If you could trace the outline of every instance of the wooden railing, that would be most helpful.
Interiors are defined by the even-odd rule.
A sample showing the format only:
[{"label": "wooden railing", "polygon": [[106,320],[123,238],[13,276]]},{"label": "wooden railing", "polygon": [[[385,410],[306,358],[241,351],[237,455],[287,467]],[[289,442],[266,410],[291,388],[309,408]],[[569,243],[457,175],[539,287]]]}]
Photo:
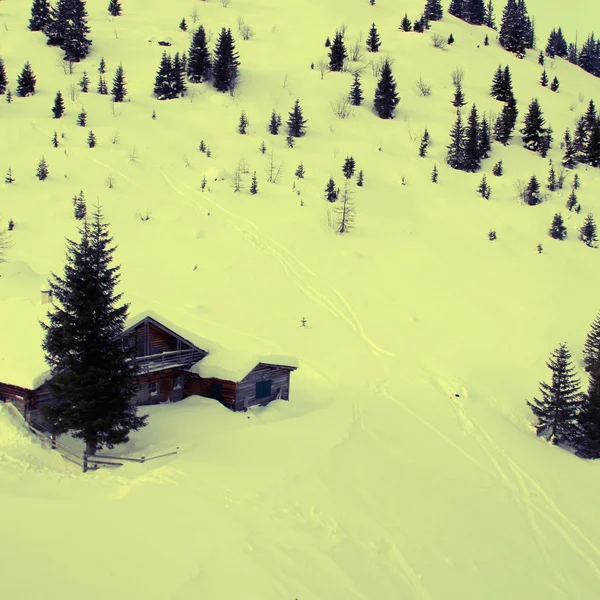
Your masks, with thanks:
[{"label": "wooden railing", "polygon": [[193,349],[181,350],[165,352],[158,354],[136,357],[137,362],[140,363],[142,373],[154,370],[159,370],[173,366],[188,364],[194,364],[203,358],[206,354],[201,351]]}]

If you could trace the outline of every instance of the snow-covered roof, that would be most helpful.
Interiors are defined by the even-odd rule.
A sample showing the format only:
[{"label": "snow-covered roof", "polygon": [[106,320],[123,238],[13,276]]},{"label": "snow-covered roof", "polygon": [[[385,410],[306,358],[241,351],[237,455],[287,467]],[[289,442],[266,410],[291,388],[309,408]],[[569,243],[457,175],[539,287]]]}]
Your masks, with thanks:
[{"label": "snow-covered roof", "polygon": [[298,363],[296,357],[268,354],[253,354],[249,355],[245,354],[235,353],[228,351],[217,351],[209,355],[191,367],[190,371],[196,373],[204,378],[216,378],[226,380],[239,382],[259,364],[275,365],[287,367],[293,369],[298,368]]}]

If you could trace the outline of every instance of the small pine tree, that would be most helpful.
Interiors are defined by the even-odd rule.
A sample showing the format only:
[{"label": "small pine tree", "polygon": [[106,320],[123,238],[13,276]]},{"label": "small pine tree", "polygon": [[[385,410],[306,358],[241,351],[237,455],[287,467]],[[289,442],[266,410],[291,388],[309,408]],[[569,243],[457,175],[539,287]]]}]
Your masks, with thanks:
[{"label": "small pine tree", "polygon": [[185,17],[184,19],[183,17],[179,25],[179,29],[184,32],[187,31],[188,28]]},{"label": "small pine tree", "polygon": [[375,23],[373,23],[369,32],[366,42],[367,51],[377,53],[381,45],[380,37],[378,33],[376,28]]},{"label": "small pine tree", "polygon": [[280,126],[282,122],[281,117],[276,111],[277,110],[273,109],[270,119],[268,127],[269,131],[272,135],[278,135]]},{"label": "small pine tree", "polygon": [[12,102],[12,93],[10,89],[7,91],[6,98],[6,102],[9,104],[13,103]]},{"label": "small pine tree", "polygon": [[286,137],[286,144],[287,148],[293,148],[295,144],[294,141],[294,137],[290,134],[289,133]]},{"label": "small pine tree", "polygon": [[543,251],[543,247],[541,243],[538,243],[538,244],[536,248],[539,254],[541,254]]},{"label": "small pine tree", "polygon": [[60,91],[58,91],[55,97],[54,104],[52,110],[54,116],[53,118],[57,119],[61,117],[64,113],[65,108],[64,101],[62,95]]},{"label": "small pine tree", "polygon": [[576,190],[580,188],[580,186],[581,186],[579,177],[577,173],[575,173],[572,186],[574,190]]},{"label": "small pine tree", "polygon": [[544,69],[540,78],[540,83],[543,87],[547,87],[548,85],[548,78],[546,70]]},{"label": "small pine tree", "polygon": [[266,146],[264,142],[264,140],[261,144],[261,146],[259,148],[259,152],[264,155],[266,152]]},{"label": "small pine tree", "polygon": [[534,397],[533,403],[526,401],[537,419],[536,429],[538,434],[546,436],[548,440],[554,444],[570,444],[574,442],[577,433],[576,419],[581,401],[580,385],[575,375],[575,370],[571,363],[571,355],[563,342],[558,348],[554,350],[547,364],[552,373],[552,384],[540,382],[541,401]]},{"label": "small pine tree", "polygon": [[155,110],[153,109],[151,116],[152,120],[156,120],[157,119],[157,115]]},{"label": "small pine tree", "polygon": [[78,84],[80,88],[83,93],[87,93],[89,89],[90,80],[88,76],[87,71],[84,71],[82,76],[78,83]]},{"label": "small pine tree", "polygon": [[446,161],[453,169],[462,169],[465,162],[465,129],[460,111],[457,111],[457,118],[450,132],[451,143],[447,146],[448,150]]},{"label": "small pine tree", "polygon": [[331,47],[331,41],[328,35],[326,39],[324,46],[328,48]]},{"label": "small pine tree", "polygon": [[537,152],[543,147],[543,137],[547,130],[543,126],[545,122],[537,98],[534,98],[530,104],[524,122],[524,127],[520,130],[523,135],[523,144],[525,148]]},{"label": "small pine tree", "polygon": [[569,211],[573,211],[573,210],[577,204],[578,200],[574,189],[573,189],[570,194],[566,203],[566,207]]},{"label": "small pine tree", "polygon": [[106,71],[106,65],[104,57],[101,57],[101,59],[99,65],[98,70],[100,74],[104,74]]},{"label": "small pine tree", "polygon": [[550,85],[550,87],[551,91],[556,92],[558,92],[559,86],[560,85],[559,82],[558,78],[555,76],[552,81]]},{"label": "small pine tree", "polygon": [[354,175],[355,169],[355,159],[352,157],[347,157],[344,162],[342,168],[342,172],[345,178],[345,179],[349,179]]},{"label": "small pine tree", "polygon": [[247,133],[247,128],[249,124],[248,118],[247,117],[245,111],[242,111],[240,117],[238,125],[238,133],[244,135]]},{"label": "small pine tree", "polygon": [[254,171],[253,174],[250,187],[249,192],[254,195],[257,194],[258,190],[257,182],[256,171]]},{"label": "small pine tree", "polygon": [[26,97],[35,94],[36,78],[29,62],[26,62],[22,70],[17,79],[17,85],[16,92],[19,97]]},{"label": "small pine tree", "polygon": [[490,198],[491,194],[491,188],[487,182],[487,179],[485,174],[484,173],[481,181],[477,189],[477,191],[483,198],[488,199]]},{"label": "small pine tree", "polygon": [[8,82],[6,74],[5,66],[2,58],[0,56],[0,95],[4,94],[7,88]]},{"label": "small pine tree", "polygon": [[212,76],[214,88],[221,92],[232,92],[237,84],[238,77],[239,57],[235,50],[235,43],[230,29],[222,28],[216,43],[216,47],[214,53],[214,58],[212,62]]},{"label": "small pine tree", "polygon": [[338,72],[342,71],[344,62],[347,57],[347,54],[343,39],[342,33],[340,31],[336,31],[333,42],[330,48],[329,55],[330,64],[329,65],[330,70],[334,72]]},{"label": "small pine tree", "polygon": [[538,56],[538,63],[540,66],[544,66],[545,63],[543,51],[541,49]]},{"label": "small pine tree", "polygon": [[96,145],[96,137],[93,131],[94,130],[89,130],[89,133],[87,139],[87,143],[89,148],[94,148]]},{"label": "small pine tree", "polygon": [[305,170],[303,165],[304,164],[300,163],[297,168],[294,174],[296,178],[301,179],[303,179],[305,174]]},{"label": "small pine tree", "polygon": [[307,120],[303,118],[302,109],[299,102],[299,99],[296,99],[293,109],[289,113],[289,117],[287,123],[289,137],[301,137],[305,135],[306,131],[306,124]]},{"label": "small pine tree", "polygon": [[78,126],[85,127],[87,123],[87,114],[83,106],[81,111],[78,115],[77,122]]},{"label": "small pine tree", "polygon": [[562,161],[562,163],[565,168],[572,169],[577,165],[577,160],[574,146],[571,137],[568,127],[565,132],[564,138],[564,142],[565,152]]},{"label": "small pine tree", "polygon": [[85,219],[87,211],[86,206],[84,195],[83,191],[80,191],[79,195],[75,195],[73,198],[74,212],[74,216],[76,220],[81,220]]},{"label": "small pine tree", "polygon": [[122,9],[120,2],[120,0],[110,0],[108,8],[109,13],[114,17],[119,16],[121,15]]},{"label": "small pine tree", "polygon": [[551,191],[556,191],[557,187],[556,173],[553,165],[552,161],[550,161],[550,165],[548,177],[547,182],[547,188]]},{"label": "small pine tree", "polygon": [[478,142],[478,153],[479,159],[486,159],[489,157],[491,150],[491,133],[489,124],[484,113],[481,122],[479,129]]},{"label": "small pine tree", "polygon": [[448,45],[452,45],[453,44],[455,40],[452,33],[450,33],[449,38],[448,36],[447,43]]},{"label": "small pine tree", "polygon": [[406,13],[405,14],[400,24],[399,29],[400,29],[405,32],[410,32],[412,29],[412,24]]},{"label": "small pine tree", "polygon": [[375,92],[374,107],[379,117],[383,119],[392,119],[394,111],[400,99],[396,91],[396,83],[392,74],[391,67],[389,60],[385,59],[382,66],[380,78]]},{"label": "small pine tree", "polygon": [[47,164],[44,157],[43,156],[38,164],[36,172],[36,177],[41,181],[45,180],[48,177],[49,173],[48,165]]},{"label": "small pine tree", "polygon": [[113,102],[123,102],[127,93],[125,75],[124,70],[121,64],[117,67],[113,81],[113,86],[111,91]]},{"label": "small pine tree", "polygon": [[54,148],[57,148],[59,144],[58,139],[57,133],[58,132],[54,131],[53,136],[51,141]]},{"label": "small pine tree", "polygon": [[358,72],[354,73],[354,77],[349,96],[350,103],[354,106],[360,106],[362,102],[363,98],[362,91],[360,83],[360,76]]},{"label": "small pine tree", "polygon": [[583,225],[580,229],[580,240],[584,242],[588,247],[595,247],[593,243],[597,241],[597,229],[592,213],[588,213],[586,217]]},{"label": "small pine tree", "polygon": [[108,90],[107,85],[105,79],[102,75],[100,75],[97,90],[98,93],[102,95],[108,95]]},{"label": "small pine tree", "polygon": [[452,105],[457,108],[461,108],[463,106],[467,103],[465,99],[464,93],[462,89],[462,85],[460,83],[455,86],[455,90],[452,102]]},{"label": "small pine tree", "polygon": [[560,213],[556,213],[553,218],[551,226],[549,230],[549,235],[553,238],[559,240],[564,240],[567,235],[567,230],[564,224],[563,218]]},{"label": "small pine tree", "polygon": [[497,238],[497,234],[495,230],[491,229],[488,233],[488,239],[491,241],[495,241]]},{"label": "small pine tree", "polygon": [[187,63],[187,74],[191,83],[200,83],[209,79],[211,67],[211,58],[207,45],[206,32],[201,24],[194,33],[189,50],[189,59]]},{"label": "small pine tree", "polygon": [[486,33],[484,40],[484,46],[489,46],[489,37]]},{"label": "small pine tree", "polygon": [[364,183],[364,175],[362,170],[361,169],[358,173],[357,182],[357,186],[362,187],[363,187]]},{"label": "small pine tree", "polygon": [[503,174],[503,166],[502,161],[499,161],[493,166],[492,171],[493,175],[496,176],[502,176]]},{"label": "small pine tree", "polygon": [[14,222],[12,218],[11,218],[8,223],[8,231],[12,231],[14,228]]},{"label": "small pine tree", "polygon": [[527,204],[531,206],[537,205],[541,203],[542,199],[540,195],[540,186],[536,176],[532,175],[524,193],[524,199]]},{"label": "small pine tree", "polygon": [[13,176],[12,169],[13,168],[9,167],[6,174],[5,179],[5,183],[10,184],[14,183],[15,180]]},{"label": "small pine tree", "polygon": [[465,138],[464,142],[465,154],[464,162],[460,168],[469,172],[476,172],[480,167],[480,151],[479,147],[480,131],[480,125],[475,104],[473,104],[468,119],[467,126],[465,132]]},{"label": "small pine tree", "polygon": [[433,183],[437,183],[438,181],[438,171],[437,166],[435,163],[431,174],[431,180]]},{"label": "small pine tree", "polygon": [[425,128],[421,141],[419,149],[419,157],[425,157],[426,155],[430,140],[430,135],[427,129],[428,128]]},{"label": "small pine tree", "polygon": [[495,139],[504,145],[508,144],[512,136],[516,123],[518,113],[514,96],[512,96],[505,104],[501,112],[494,125],[494,135]]},{"label": "small pine tree", "polygon": [[332,177],[331,177],[328,182],[325,189],[325,199],[330,202],[335,202],[338,198],[338,192],[336,188],[335,183]]},{"label": "small pine tree", "polygon": [[173,91],[172,84],[172,70],[173,72],[171,57],[165,52],[163,52],[161,58],[160,64],[155,79],[153,92],[158,100],[173,98],[172,91]]}]

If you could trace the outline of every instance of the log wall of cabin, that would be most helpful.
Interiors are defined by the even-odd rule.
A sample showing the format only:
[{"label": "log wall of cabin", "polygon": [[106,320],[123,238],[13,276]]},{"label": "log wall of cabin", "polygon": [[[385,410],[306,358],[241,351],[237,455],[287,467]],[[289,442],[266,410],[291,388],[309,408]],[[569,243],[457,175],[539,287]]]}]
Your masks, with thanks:
[{"label": "log wall of cabin", "polygon": [[[241,381],[237,384],[237,394],[235,406],[235,410],[243,410],[249,406],[266,404],[275,399],[281,393],[281,399],[289,400],[290,370],[272,366],[258,365]],[[271,380],[271,394],[267,397],[256,399],[256,383],[262,381]]]},{"label": "log wall of cabin", "polygon": [[163,353],[164,352],[175,351],[182,348],[190,348],[190,346],[182,342],[165,331],[156,326],[151,323],[142,323],[135,329],[137,344],[138,356],[144,356]]},{"label": "log wall of cabin", "polygon": [[197,374],[189,372],[185,374],[184,383],[184,398],[192,395],[201,395],[201,379]]},{"label": "log wall of cabin", "polygon": [[236,394],[236,390],[237,386],[236,382],[214,378],[201,378],[201,388],[200,395],[209,398],[213,398],[212,391],[212,385],[213,383],[222,385],[222,396],[220,399],[216,398],[224,405],[229,408],[235,410]]},{"label": "log wall of cabin", "polygon": [[[132,403],[138,405],[146,405],[169,401],[178,401],[186,397],[185,390],[185,385],[175,390],[173,379],[178,376],[183,376],[185,382],[185,372],[179,368],[174,368],[141,375],[138,379],[138,388],[136,394],[132,399]],[[150,390],[150,382],[157,382],[158,386],[158,393],[152,397]]]}]

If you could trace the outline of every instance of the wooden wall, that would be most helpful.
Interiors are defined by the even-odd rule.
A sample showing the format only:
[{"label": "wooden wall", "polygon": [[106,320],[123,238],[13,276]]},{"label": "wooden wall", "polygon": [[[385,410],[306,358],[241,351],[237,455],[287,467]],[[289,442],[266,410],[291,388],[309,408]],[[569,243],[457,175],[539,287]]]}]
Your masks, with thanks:
[{"label": "wooden wall", "polygon": [[210,398],[213,398],[212,391],[212,384],[214,383],[222,385],[222,396],[219,400],[222,404],[231,409],[235,410],[236,394],[236,390],[237,386],[236,382],[214,378],[201,378],[201,388],[200,395]]},{"label": "wooden wall", "polygon": [[[258,365],[240,382],[238,383],[235,410],[243,410],[251,406],[266,404],[275,399],[279,394],[282,399],[289,400],[290,370],[282,367],[278,367],[262,365]],[[270,380],[272,380],[271,395],[264,398],[256,399],[256,382]]]},{"label": "wooden wall", "polygon": [[[151,323],[147,323],[147,329],[145,323],[141,323],[135,330],[138,352],[138,356],[143,356],[157,354],[164,352],[175,351],[181,348],[189,349],[189,345],[181,343],[178,344],[179,340]],[[148,337],[145,336],[147,331]]]},{"label": "wooden wall", "polygon": [[[173,368],[171,369],[157,371],[141,375],[138,380],[139,384],[138,390],[131,402],[137,405],[157,404],[161,402],[172,401],[177,401],[186,397],[184,386],[178,390],[173,390],[173,378],[180,375],[184,375],[185,382],[185,375],[183,370],[179,368]],[[158,383],[158,392],[155,396],[151,396],[149,384],[155,381]]]}]

